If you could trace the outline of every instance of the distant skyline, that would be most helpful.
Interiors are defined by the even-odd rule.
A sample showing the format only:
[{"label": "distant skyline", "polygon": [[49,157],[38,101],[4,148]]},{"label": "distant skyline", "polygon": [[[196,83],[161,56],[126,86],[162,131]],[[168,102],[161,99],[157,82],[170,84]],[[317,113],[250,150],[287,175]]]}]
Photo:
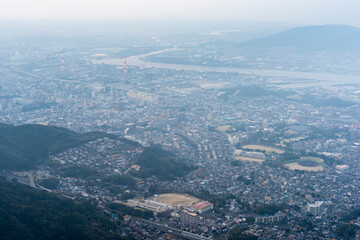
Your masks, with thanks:
[{"label": "distant skyline", "polygon": [[1,20],[25,20],[48,19],[102,19],[106,20],[131,19],[164,19],[168,18],[185,19],[230,19],[275,22],[281,22],[305,24],[346,24],[360,27],[360,0],[220,0],[117,0],[5,0],[1,0],[0,17]]}]

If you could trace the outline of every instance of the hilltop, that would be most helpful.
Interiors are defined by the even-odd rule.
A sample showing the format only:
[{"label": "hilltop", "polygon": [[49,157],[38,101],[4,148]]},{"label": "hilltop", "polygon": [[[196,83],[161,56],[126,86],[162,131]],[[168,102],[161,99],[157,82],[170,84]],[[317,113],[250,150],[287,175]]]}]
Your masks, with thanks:
[{"label": "hilltop", "polygon": [[135,162],[141,167],[139,171],[133,171],[132,174],[138,177],[145,178],[155,176],[161,179],[172,179],[177,177],[181,177],[192,170],[193,170],[193,166],[187,164],[184,160],[177,157],[172,153],[161,148],[157,146],[152,146],[144,149],[144,150]]},{"label": "hilltop", "polygon": [[344,25],[321,25],[319,26],[312,26],[298,27],[282,32],[265,37],[247,41],[235,44],[235,47],[253,47],[260,48],[283,47],[294,47],[299,50],[322,50],[355,51],[360,51],[360,29],[355,27]]},{"label": "hilltop", "polygon": [[103,137],[118,138],[117,136],[99,132],[93,132],[82,134],[76,133],[66,129],[52,126],[37,125],[35,124],[15,126],[4,124],[0,124],[0,169],[8,169],[15,170],[32,168],[38,164],[42,164],[49,156],[49,155],[58,153],[70,148],[79,146],[83,144]]}]

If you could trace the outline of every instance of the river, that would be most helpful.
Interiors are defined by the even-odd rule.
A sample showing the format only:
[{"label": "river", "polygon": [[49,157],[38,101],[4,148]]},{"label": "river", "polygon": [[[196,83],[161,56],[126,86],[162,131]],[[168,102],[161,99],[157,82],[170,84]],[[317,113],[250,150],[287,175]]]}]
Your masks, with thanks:
[{"label": "river", "polygon": [[[282,83],[277,81],[272,82],[271,78],[269,84],[276,83],[281,86],[286,87],[303,87],[326,86],[356,84],[360,84],[360,76],[355,75],[335,74],[328,73],[308,72],[293,71],[271,70],[248,69],[244,68],[232,68],[232,72],[241,74],[281,78],[286,78],[290,80]],[[152,62],[140,60],[144,57],[171,50],[171,49],[157,51],[129,57],[126,59],[129,66],[148,67],[159,68],[164,69],[183,70],[203,72],[218,72],[225,73],[229,72],[229,67],[212,67],[197,65],[175,64]],[[110,59],[97,60],[93,60],[93,63],[98,64],[102,63],[121,66],[124,64],[124,59],[120,58],[108,58]]]}]

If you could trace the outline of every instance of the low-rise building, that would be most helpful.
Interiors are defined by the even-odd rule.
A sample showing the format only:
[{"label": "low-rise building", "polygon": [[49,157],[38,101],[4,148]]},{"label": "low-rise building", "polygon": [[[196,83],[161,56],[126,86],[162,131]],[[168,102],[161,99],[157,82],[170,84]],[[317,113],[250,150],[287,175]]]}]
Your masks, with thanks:
[{"label": "low-rise building", "polygon": [[192,205],[193,208],[201,214],[212,210],[213,208],[213,204],[207,201],[201,201],[199,202],[198,202]]},{"label": "low-rise building", "polygon": [[163,203],[151,200],[133,200],[132,199],[128,200],[128,202],[129,205],[135,207],[139,207],[158,213],[163,212],[169,209],[170,209],[170,205]]},{"label": "low-rise building", "polygon": [[255,222],[258,223],[262,223],[266,224],[271,223],[278,222],[282,221],[285,217],[285,215],[281,213],[277,213],[277,214],[269,216],[257,217],[255,218]]}]

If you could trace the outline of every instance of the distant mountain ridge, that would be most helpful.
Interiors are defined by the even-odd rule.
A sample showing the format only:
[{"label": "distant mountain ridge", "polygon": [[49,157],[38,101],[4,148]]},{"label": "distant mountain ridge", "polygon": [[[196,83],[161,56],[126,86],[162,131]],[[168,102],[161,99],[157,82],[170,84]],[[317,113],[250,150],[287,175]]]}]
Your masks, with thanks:
[{"label": "distant mountain ridge", "polygon": [[49,155],[58,153],[69,148],[75,147],[94,140],[105,137],[121,139],[114,135],[100,132],[93,132],[82,134],[76,133],[66,129],[53,126],[48,126],[33,124],[16,126],[4,124],[0,124],[0,170],[3,169],[15,170],[32,168],[38,164],[42,163],[47,159]]},{"label": "distant mountain ridge", "polygon": [[262,38],[247,41],[235,44],[235,47],[255,47],[259,48],[282,47],[294,47],[300,50],[327,50],[350,51],[360,51],[360,28],[346,25],[321,25],[319,26],[312,26],[298,27]]}]

